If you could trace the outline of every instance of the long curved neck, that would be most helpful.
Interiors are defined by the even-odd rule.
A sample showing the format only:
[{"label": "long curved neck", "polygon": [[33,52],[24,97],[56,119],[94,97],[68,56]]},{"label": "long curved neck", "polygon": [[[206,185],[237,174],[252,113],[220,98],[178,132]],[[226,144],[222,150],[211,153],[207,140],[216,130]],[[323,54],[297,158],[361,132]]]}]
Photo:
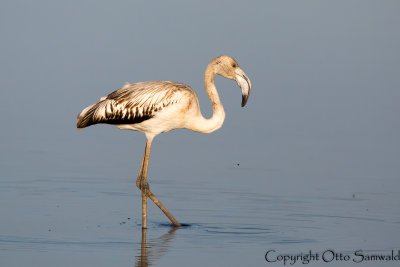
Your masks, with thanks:
[{"label": "long curved neck", "polygon": [[209,97],[212,104],[213,114],[211,118],[207,119],[202,116],[201,113],[199,118],[196,123],[195,128],[192,130],[204,133],[210,133],[220,128],[224,122],[225,116],[225,112],[221,102],[214,82],[214,78],[216,74],[212,65],[210,64],[207,68],[205,74],[204,80],[205,88],[206,92]]}]

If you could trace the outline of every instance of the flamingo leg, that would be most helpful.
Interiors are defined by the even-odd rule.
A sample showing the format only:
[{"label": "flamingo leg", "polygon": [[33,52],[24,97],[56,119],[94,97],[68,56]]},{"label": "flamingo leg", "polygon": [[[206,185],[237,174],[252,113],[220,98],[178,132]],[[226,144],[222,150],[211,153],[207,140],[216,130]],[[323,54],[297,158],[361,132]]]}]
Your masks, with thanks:
[{"label": "flamingo leg", "polygon": [[147,172],[146,161],[148,166],[149,155],[151,143],[151,141],[146,143],[146,146],[139,173],[136,183],[137,187],[141,190],[142,200],[142,229],[148,228],[147,227],[147,193],[149,190],[149,188],[147,180]]},{"label": "flamingo leg", "polygon": [[142,228],[145,229],[147,225],[147,196],[160,208],[173,224],[177,227],[181,226],[181,225],[164,206],[156,197],[150,190],[149,185],[147,179],[147,172],[148,168],[149,160],[151,145],[152,140],[148,138],[145,150],[138,177],[136,183],[137,187],[141,190],[142,194]]}]

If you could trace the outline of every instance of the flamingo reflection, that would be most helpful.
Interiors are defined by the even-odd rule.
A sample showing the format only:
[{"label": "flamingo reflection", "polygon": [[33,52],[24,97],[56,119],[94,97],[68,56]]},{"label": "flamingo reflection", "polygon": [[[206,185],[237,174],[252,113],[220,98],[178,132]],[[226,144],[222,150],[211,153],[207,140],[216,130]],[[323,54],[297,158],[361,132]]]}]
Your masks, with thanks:
[{"label": "flamingo reflection", "polygon": [[136,262],[135,267],[144,267],[151,266],[153,261],[161,258],[168,250],[168,245],[170,241],[174,238],[175,232],[178,228],[176,227],[171,227],[171,229],[165,234],[156,239],[146,242],[146,228],[142,228],[142,233],[141,244],[140,255],[136,257]]}]

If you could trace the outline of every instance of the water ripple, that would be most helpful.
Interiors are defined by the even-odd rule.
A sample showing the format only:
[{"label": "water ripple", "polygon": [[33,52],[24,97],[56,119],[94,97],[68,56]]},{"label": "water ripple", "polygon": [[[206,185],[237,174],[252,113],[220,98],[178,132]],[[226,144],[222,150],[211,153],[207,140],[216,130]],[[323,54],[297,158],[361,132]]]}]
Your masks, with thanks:
[{"label": "water ripple", "polygon": [[34,248],[41,249],[45,248],[49,246],[64,246],[69,247],[73,246],[80,247],[105,248],[130,248],[138,244],[138,242],[122,241],[118,240],[100,241],[80,241],[62,240],[39,238],[30,237],[12,236],[2,235],[0,238],[0,250],[4,250],[25,249],[32,249]]}]

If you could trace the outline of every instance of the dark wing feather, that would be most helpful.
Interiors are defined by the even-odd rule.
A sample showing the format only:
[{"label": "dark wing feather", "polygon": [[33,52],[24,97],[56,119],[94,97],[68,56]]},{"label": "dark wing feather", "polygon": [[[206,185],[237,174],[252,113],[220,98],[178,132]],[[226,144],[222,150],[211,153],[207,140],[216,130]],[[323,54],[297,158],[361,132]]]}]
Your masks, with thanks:
[{"label": "dark wing feather", "polygon": [[78,116],[77,128],[84,128],[94,124],[102,123],[113,124],[133,124],[142,122],[155,116],[155,113],[172,104],[179,102],[183,94],[179,94],[179,92],[186,91],[194,92],[189,86],[180,83],[165,81],[156,81],[152,82],[145,82],[132,84],[128,84],[121,88],[104,97],[97,103],[84,109]]}]

